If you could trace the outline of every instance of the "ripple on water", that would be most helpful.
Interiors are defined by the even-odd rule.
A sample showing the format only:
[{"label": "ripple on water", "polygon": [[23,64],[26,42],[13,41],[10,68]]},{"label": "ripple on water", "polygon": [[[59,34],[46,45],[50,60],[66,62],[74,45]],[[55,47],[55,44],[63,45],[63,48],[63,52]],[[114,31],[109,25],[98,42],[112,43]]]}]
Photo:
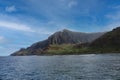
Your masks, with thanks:
[{"label": "ripple on water", "polygon": [[97,55],[94,54],[90,55],[74,55],[56,56],[34,56],[16,57],[0,57],[0,80],[120,80],[120,55],[118,54],[101,54]]}]

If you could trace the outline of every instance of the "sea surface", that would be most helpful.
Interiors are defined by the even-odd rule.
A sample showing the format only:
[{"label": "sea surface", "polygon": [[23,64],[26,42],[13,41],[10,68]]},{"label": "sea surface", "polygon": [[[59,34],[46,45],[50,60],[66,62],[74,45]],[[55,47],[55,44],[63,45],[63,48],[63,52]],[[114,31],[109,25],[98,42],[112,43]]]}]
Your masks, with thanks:
[{"label": "sea surface", "polygon": [[84,55],[65,55],[47,56],[23,56],[15,57],[11,56],[5,57],[0,57],[0,80],[120,80],[120,54],[96,54],[98,55],[92,54]]}]

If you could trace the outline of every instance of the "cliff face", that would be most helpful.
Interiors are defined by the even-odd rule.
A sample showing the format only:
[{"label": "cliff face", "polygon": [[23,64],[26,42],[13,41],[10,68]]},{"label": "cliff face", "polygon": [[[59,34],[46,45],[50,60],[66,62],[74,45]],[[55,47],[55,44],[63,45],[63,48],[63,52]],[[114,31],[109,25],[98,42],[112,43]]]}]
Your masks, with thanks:
[{"label": "cliff face", "polygon": [[91,42],[99,37],[105,33],[86,33],[76,32],[70,31],[65,29],[65,30],[54,33],[53,35],[48,38],[49,44],[70,44],[68,43],[72,44],[81,43]]},{"label": "cliff face", "polygon": [[22,49],[10,55],[13,55],[11,56],[22,55],[39,55],[46,54],[44,52],[47,48],[49,45],[54,44],[59,44],[57,45],[64,44],[70,44],[85,43],[90,43],[104,34],[105,33],[87,33],[75,32],[64,29],[63,31],[59,31],[55,33],[49,37],[47,37],[49,38],[43,41],[38,42],[25,49]]}]

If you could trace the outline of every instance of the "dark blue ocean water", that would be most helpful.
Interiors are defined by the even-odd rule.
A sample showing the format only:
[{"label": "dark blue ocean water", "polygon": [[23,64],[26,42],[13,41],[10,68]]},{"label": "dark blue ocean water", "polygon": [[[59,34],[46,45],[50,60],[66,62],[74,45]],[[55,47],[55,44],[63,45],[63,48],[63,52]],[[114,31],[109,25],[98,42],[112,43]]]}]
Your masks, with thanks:
[{"label": "dark blue ocean water", "polygon": [[120,80],[120,55],[118,54],[100,54],[96,55],[93,54],[89,55],[71,55],[53,56],[28,56],[14,57],[10,56],[6,57],[0,57],[0,80]]}]

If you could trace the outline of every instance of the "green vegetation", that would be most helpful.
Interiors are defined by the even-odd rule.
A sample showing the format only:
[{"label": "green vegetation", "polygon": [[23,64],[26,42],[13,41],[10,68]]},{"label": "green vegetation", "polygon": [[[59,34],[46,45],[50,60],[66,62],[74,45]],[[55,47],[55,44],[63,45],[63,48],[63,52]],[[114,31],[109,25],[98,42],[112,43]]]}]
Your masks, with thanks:
[{"label": "green vegetation", "polygon": [[86,54],[95,53],[119,53],[120,51],[120,49],[119,48],[109,47],[106,48],[102,47],[101,48],[93,47],[86,46],[80,47],[76,47],[75,43],[74,45],[72,44],[63,44],[61,45],[50,45],[49,47],[45,52],[46,54],[51,55],[63,55],[76,54],[83,54],[88,53]]},{"label": "green vegetation", "polygon": [[95,40],[95,41],[90,44],[90,47],[93,51],[94,49],[94,52],[106,53],[110,53],[108,52],[113,53],[120,53],[120,27],[117,28],[112,30],[113,31],[108,32],[99,38]]},{"label": "green vegetation", "polygon": [[52,54],[57,55],[57,54],[61,55],[70,54],[76,54],[89,53],[89,48],[88,47],[76,48],[75,45],[71,44],[62,44],[60,45],[50,45],[48,49],[46,50],[46,54]]},{"label": "green vegetation", "polygon": [[65,45],[67,44],[58,45],[56,44],[54,45],[50,45],[47,51],[46,52],[46,53],[51,54],[62,54],[60,55],[64,54],[73,53],[73,45],[69,44]]}]

